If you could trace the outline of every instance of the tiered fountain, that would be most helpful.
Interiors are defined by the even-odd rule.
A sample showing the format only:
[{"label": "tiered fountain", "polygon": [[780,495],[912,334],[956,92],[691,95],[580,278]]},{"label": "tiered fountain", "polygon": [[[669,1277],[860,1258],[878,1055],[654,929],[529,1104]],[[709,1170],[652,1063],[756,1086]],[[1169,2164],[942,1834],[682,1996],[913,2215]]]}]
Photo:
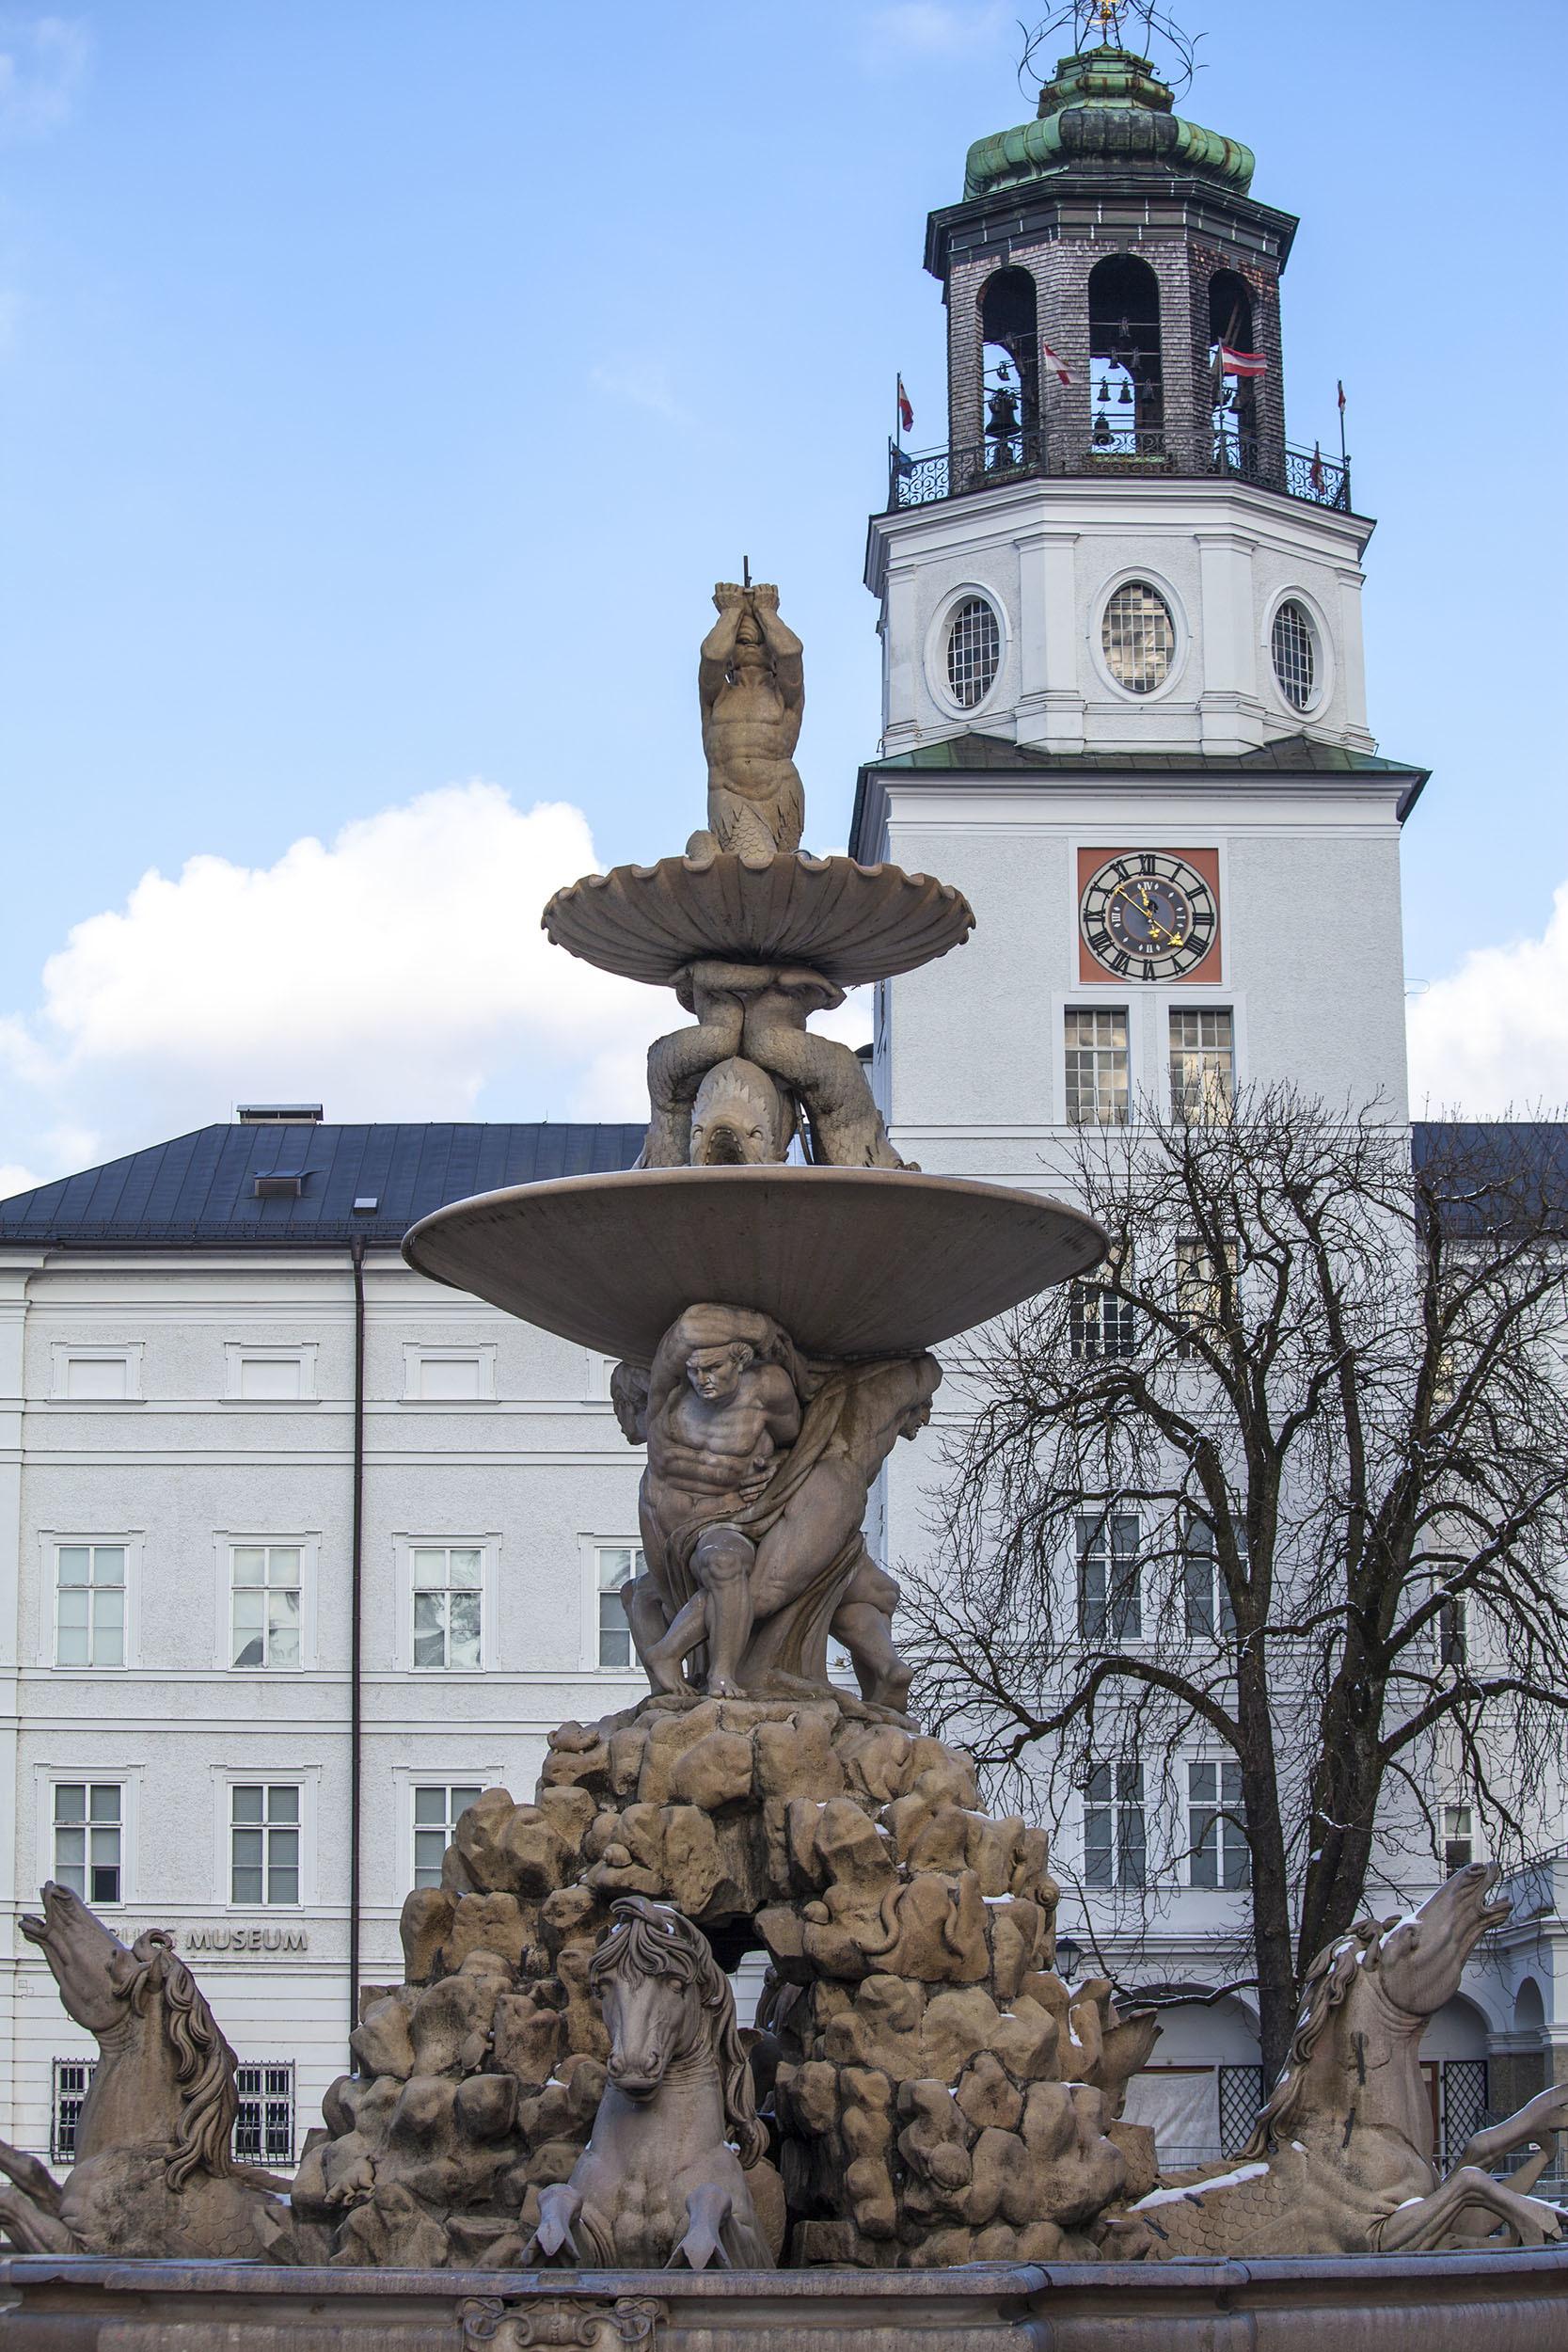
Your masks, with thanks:
[{"label": "tiered fountain", "polygon": [[[1041,1831],[983,1811],[970,1759],[918,1730],[891,1627],[898,1590],[863,1537],[868,1490],[894,1445],[928,1419],[942,1342],[1098,1262],[1104,1237],[1078,1212],[1024,1192],[921,1174],[893,1148],[856,1056],[808,1026],[848,985],[910,970],[961,945],[974,922],[962,895],[934,880],[800,852],[800,650],[769,587],[722,584],[700,666],[709,820],[681,856],[584,879],[545,910],[551,939],[607,970],[673,988],[693,1020],[652,1049],[648,1140],[636,1170],[516,1187],[442,1209],[406,1237],[414,1267],[619,1361],[612,1391],[626,1435],[648,1449],[640,1506],[646,1568],[623,1596],[651,1695],[622,1716],[557,1729],[533,1803],[490,1789],[460,1820],[441,1882],[404,1905],[405,1983],[366,2001],[352,2074],[334,2085],[292,2185],[232,2164],[233,2056],[166,1937],[125,1947],[58,1887],[25,1928],[104,2051],[68,2182],[1,2148],[0,2223],[26,2252],[0,2265],[2,2352],[227,2345],[236,2352],[652,2345],[657,2352],[1033,2345],[1093,2352],[1167,2344],[1349,2347],[1568,2347],[1568,2277],[1558,2250],[1495,2252],[1494,2229],[1536,2246],[1558,2228],[1551,2210],[1474,2170],[1438,2185],[1410,2101],[1419,2028],[1496,1910],[1484,1865],[1462,1873],[1412,1921],[1357,1930],[1313,1976],[1291,2065],[1259,2121],[1253,2160],[1212,2178],[1158,2186],[1150,2135],[1120,2120],[1125,2087],[1156,2038],[1151,2011],[1122,2012],[1104,1979],[1068,1990],[1053,1969],[1055,1893]],[[741,2037],[725,1972],[750,1950],[769,1962],[756,2030]],[[830,1639],[853,1660],[858,1697],[829,1679]]]}]

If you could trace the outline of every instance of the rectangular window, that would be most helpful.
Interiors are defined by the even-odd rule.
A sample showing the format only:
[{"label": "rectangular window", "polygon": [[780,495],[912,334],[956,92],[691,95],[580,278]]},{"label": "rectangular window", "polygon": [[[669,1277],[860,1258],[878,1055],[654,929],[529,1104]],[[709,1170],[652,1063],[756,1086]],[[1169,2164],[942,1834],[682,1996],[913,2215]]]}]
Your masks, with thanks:
[{"label": "rectangular window", "polygon": [[116,1905],[121,1901],[122,1871],[123,1796],[119,1783],[55,1783],[53,1794],[54,1879],[91,1905]]},{"label": "rectangular window", "polygon": [[230,1900],[236,1905],[297,1905],[301,1898],[301,1791],[296,1784],[233,1784],[230,1793]]},{"label": "rectangular window", "polygon": [[1250,1851],[1242,1822],[1242,1780],[1240,1763],[1233,1760],[1189,1763],[1189,1883],[1197,1888],[1243,1889],[1251,1884]]},{"label": "rectangular window", "polygon": [[68,1355],[63,1359],[61,1385],[63,1394],[70,1399],[94,1401],[122,1401],[129,1395],[129,1363],[124,1356]]},{"label": "rectangular window", "polygon": [[1134,1304],[1100,1284],[1089,1281],[1075,1281],[1070,1285],[1069,1300],[1069,1356],[1075,1360],[1134,1358],[1138,1352],[1138,1315]]},{"label": "rectangular window", "polygon": [[128,1547],[123,1543],[72,1543],[56,1546],[56,1664],[116,1668],[124,1665]]},{"label": "rectangular window", "polygon": [[254,1401],[286,1401],[299,1399],[303,1393],[303,1365],[298,1358],[242,1355],[237,1361],[236,1387],[239,1398]]},{"label": "rectangular window", "polygon": [[1441,1604],[1438,1622],[1440,1660],[1444,1665],[1461,1667],[1466,1663],[1468,1653],[1467,1596],[1461,1594],[1448,1597]]},{"label": "rectangular window", "polygon": [[1066,1114],[1069,1124],[1125,1124],[1129,1114],[1129,1072],[1128,1014],[1124,1009],[1069,1009],[1066,1013]]},{"label": "rectangular window", "polygon": [[483,1553],[479,1548],[465,1546],[416,1546],[413,1549],[413,1665],[419,1669],[479,1668],[481,1662]]},{"label": "rectangular window", "polygon": [[[1186,1525],[1182,1563],[1185,1631],[1191,1637],[1233,1639],[1236,1629],[1231,1595],[1220,1572],[1212,1529],[1204,1521],[1193,1517]],[[1246,1528],[1233,1522],[1232,1534],[1244,1566],[1247,1555]]]},{"label": "rectangular window", "polygon": [[80,2114],[95,2070],[96,2060],[55,2058],[53,2062],[52,2106],[50,2161],[55,2166],[74,2164]]},{"label": "rectangular window", "polygon": [[1472,1809],[1466,1805],[1448,1805],[1443,1808],[1443,1846],[1445,1877],[1451,1877],[1456,1871],[1468,1866],[1476,1858]]},{"label": "rectangular window", "polygon": [[[1186,1330],[1177,1344],[1179,1356],[1191,1359],[1198,1355],[1197,1332],[1212,1343],[1221,1328],[1224,1307],[1222,1269],[1207,1241],[1197,1236],[1182,1236],[1176,1241],[1176,1311]],[[1234,1280],[1237,1269],[1237,1255],[1234,1243],[1226,1245],[1224,1271]]]},{"label": "rectangular window", "polygon": [[1127,1513],[1104,1513],[1077,1518],[1080,1636],[1086,1642],[1101,1645],[1138,1639],[1141,1631],[1141,1600],[1138,1552],[1140,1530],[1137,1516]]},{"label": "rectangular window", "polygon": [[236,2070],[236,2088],[239,2104],[230,2145],[235,2160],[269,2168],[293,2165],[295,2134],[294,2110],[294,2068],[293,2062],[241,2063]]},{"label": "rectangular window", "polygon": [[301,1661],[302,1549],[297,1545],[235,1545],[230,1549],[231,1613],[231,1663],[238,1668],[299,1668]]},{"label": "rectangular window", "polygon": [[635,1663],[631,1634],[620,1596],[623,1585],[645,1573],[646,1561],[639,1545],[600,1545],[595,1549],[596,1591],[596,1660],[600,1669],[620,1671],[631,1668]]},{"label": "rectangular window", "polygon": [[482,1397],[482,1362],[479,1355],[467,1356],[420,1356],[417,1363],[418,1393],[420,1399],[432,1401],[470,1401]]},{"label": "rectangular window", "polygon": [[483,1793],[479,1784],[419,1784],[413,1789],[414,1823],[414,1882],[416,1888],[437,1887],[441,1883],[443,1858],[462,1813]]},{"label": "rectangular window", "polygon": [[1233,1019],[1229,1009],[1179,1009],[1170,1010],[1169,1057],[1172,1118],[1187,1122],[1226,1120],[1229,1117],[1234,1092]]},{"label": "rectangular window", "polygon": [[1146,1874],[1146,1834],[1142,1765],[1127,1758],[1091,1768],[1085,1785],[1084,1880],[1090,1888],[1142,1888]]}]

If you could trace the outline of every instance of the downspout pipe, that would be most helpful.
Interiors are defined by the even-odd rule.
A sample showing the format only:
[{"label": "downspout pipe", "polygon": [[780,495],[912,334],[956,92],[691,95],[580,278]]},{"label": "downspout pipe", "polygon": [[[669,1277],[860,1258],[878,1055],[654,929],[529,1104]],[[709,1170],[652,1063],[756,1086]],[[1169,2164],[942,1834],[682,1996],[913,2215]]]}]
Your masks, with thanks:
[{"label": "downspout pipe", "polygon": [[[354,1389],[352,1466],[350,1680],[350,1816],[348,1959],[348,2029],[351,2037],[358,2021],[360,1968],[363,1698],[362,1670],[365,1422],[365,1327],[364,1241],[356,1236],[351,1244],[354,1294]],[[351,2046],[348,2063],[352,2072],[356,2063]]]}]

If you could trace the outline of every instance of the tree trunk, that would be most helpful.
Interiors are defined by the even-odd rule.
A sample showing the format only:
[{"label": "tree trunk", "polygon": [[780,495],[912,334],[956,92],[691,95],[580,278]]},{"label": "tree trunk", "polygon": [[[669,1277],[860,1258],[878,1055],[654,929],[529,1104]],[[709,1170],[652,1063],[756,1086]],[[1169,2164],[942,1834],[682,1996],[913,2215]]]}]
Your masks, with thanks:
[{"label": "tree trunk", "polygon": [[1297,2002],[1290,1882],[1275,1753],[1275,1738],[1263,1641],[1256,1640],[1243,1650],[1238,1679],[1238,1721],[1243,1735],[1239,1749],[1246,1830],[1251,1851],[1253,1939],[1258,1978],[1260,2052],[1265,2091],[1272,2088],[1285,2063],[1294,2024]]}]

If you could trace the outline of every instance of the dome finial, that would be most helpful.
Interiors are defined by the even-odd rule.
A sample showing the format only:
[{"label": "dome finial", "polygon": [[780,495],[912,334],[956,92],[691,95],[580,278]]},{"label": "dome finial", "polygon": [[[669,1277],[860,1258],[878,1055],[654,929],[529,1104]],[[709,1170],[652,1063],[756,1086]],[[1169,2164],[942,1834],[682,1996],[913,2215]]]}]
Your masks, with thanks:
[{"label": "dome finial", "polygon": [[1064,0],[1027,36],[1020,69],[1021,83],[1026,76],[1038,87],[1046,77],[1036,70],[1035,59],[1063,34],[1070,34],[1077,56],[1093,48],[1142,56],[1159,46],[1167,54],[1162,72],[1174,95],[1181,95],[1198,69],[1196,51],[1201,36],[1189,36],[1172,14],[1156,0]]}]

